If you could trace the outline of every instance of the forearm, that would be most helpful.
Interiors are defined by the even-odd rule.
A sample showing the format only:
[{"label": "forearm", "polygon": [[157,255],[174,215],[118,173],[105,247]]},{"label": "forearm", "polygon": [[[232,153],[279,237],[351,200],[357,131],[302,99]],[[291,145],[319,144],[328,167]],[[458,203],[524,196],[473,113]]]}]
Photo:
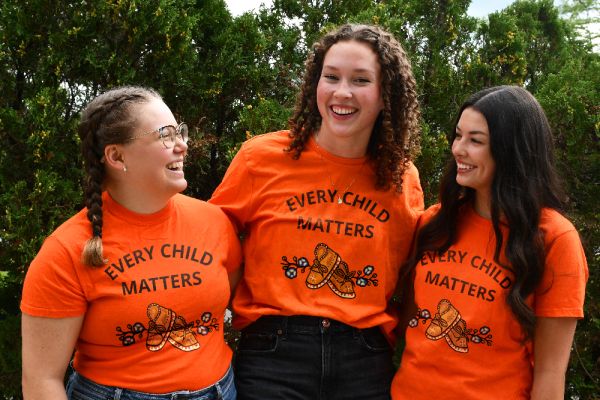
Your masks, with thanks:
[{"label": "forearm", "polygon": [[66,400],[67,398],[63,380],[64,379],[32,377],[28,377],[24,372],[22,381],[23,399],[26,400]]},{"label": "forearm", "polygon": [[534,369],[533,384],[531,394],[531,400],[560,400],[564,399],[565,384],[565,376],[569,359],[571,346],[573,339],[577,320],[574,318],[546,318],[540,317],[536,322],[534,342]]},{"label": "forearm", "polygon": [[23,313],[22,318],[22,389],[25,400],[36,400],[40,399],[63,400],[67,399],[64,383],[64,376],[75,347],[75,343],[82,325],[83,316],[68,318],[60,318],[56,319],[31,316]]},{"label": "forearm", "polygon": [[561,370],[548,370],[546,371],[536,371],[534,375],[534,381],[531,393],[531,400],[564,400],[565,384],[565,371]]}]

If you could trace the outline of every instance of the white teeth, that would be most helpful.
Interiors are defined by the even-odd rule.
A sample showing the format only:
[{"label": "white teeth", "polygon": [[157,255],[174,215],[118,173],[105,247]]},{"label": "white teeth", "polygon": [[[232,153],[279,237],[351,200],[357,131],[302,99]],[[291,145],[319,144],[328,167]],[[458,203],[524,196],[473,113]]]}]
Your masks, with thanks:
[{"label": "white teeth", "polygon": [[349,108],[333,106],[332,109],[334,113],[342,115],[346,115],[354,113],[357,110],[353,108]]},{"label": "white teeth", "polygon": [[167,168],[171,170],[179,170],[183,169],[183,161],[177,161],[179,162],[174,162],[170,164],[167,165]]},{"label": "white teeth", "polygon": [[458,169],[463,170],[470,170],[475,168],[475,166],[473,166],[466,164],[458,162],[457,161],[457,165]]}]

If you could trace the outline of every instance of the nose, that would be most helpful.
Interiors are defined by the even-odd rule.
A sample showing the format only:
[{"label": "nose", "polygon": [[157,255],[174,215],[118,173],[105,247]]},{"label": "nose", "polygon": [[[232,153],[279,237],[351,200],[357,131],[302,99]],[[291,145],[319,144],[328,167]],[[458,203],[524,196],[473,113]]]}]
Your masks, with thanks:
[{"label": "nose", "polygon": [[351,88],[347,80],[343,79],[342,78],[337,86],[334,93],[334,97],[346,99],[352,97],[352,93]]},{"label": "nose", "polygon": [[452,145],[451,149],[452,153],[455,157],[458,156],[464,155],[465,149],[464,151],[464,146],[460,143],[462,142],[459,138],[455,138],[452,144]]},{"label": "nose", "polygon": [[176,136],[175,139],[175,143],[173,149],[177,152],[187,152],[188,148],[188,146],[186,142],[181,138]]}]

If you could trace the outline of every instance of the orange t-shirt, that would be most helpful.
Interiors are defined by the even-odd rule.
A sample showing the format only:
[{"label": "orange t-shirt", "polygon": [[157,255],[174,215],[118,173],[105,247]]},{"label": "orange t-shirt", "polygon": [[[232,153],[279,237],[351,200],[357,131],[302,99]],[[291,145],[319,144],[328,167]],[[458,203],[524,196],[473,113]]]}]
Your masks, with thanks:
[{"label": "orange t-shirt", "polygon": [[149,215],[136,214],[117,204],[108,194],[103,193],[103,243],[106,265],[95,269],[81,264],[82,247],[90,236],[91,228],[84,209],[63,224],[47,238],[29,269],[25,280],[21,305],[22,312],[37,317],[63,318],[86,315],[76,345],[74,367],[80,374],[100,384],[153,393],[164,393],[179,390],[197,390],[213,384],[225,374],[230,364],[232,354],[223,337],[223,317],[230,295],[227,272],[236,269],[241,261],[241,250],[238,238],[228,218],[216,206],[182,195],[175,195],[163,210]]},{"label": "orange t-shirt", "polygon": [[[533,351],[531,342],[524,346],[521,328],[505,301],[508,290],[513,283],[513,275],[493,261],[495,238],[491,222],[477,215],[471,207],[466,207],[460,220],[457,241],[442,255],[426,254],[417,265],[415,279],[415,300],[419,309],[407,328],[406,343],[400,367],[392,383],[392,396],[393,400],[408,399],[489,399],[493,398],[516,399],[529,399],[533,376]],[[585,287],[588,274],[587,264],[578,234],[570,222],[554,210],[543,209],[539,226],[544,234],[546,252],[545,269],[540,285],[527,300],[537,317],[582,317]],[[433,206],[422,217],[423,224],[434,215],[439,206]],[[503,234],[506,241],[508,230],[504,229]]]},{"label": "orange t-shirt", "polygon": [[334,156],[321,148],[311,139],[297,161],[283,149],[290,145],[289,131],[280,131],[255,137],[243,144],[210,202],[220,206],[244,235],[243,245],[245,266],[244,276],[233,299],[234,327],[242,328],[264,315],[312,315],[334,319],[358,328],[380,326],[389,335],[398,320],[386,306],[393,293],[401,263],[405,260],[410,249],[417,220],[423,208],[423,197],[417,170],[412,164],[404,175],[403,190],[400,194],[395,189],[376,191],[374,171],[366,158],[351,159]]}]

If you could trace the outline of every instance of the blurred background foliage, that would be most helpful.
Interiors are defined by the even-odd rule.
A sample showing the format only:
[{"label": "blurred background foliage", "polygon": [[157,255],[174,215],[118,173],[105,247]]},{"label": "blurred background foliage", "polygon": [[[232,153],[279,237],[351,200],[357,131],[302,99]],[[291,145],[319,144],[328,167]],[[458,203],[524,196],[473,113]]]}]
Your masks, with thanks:
[{"label": "blurred background foliage", "polygon": [[520,0],[482,20],[467,15],[470,0],[276,0],[255,12],[233,17],[222,0],[89,0],[77,2],[58,0],[2,0],[0,6],[0,214],[0,393],[7,399],[20,399],[20,362],[19,301],[24,272],[46,236],[81,207],[82,165],[76,128],[80,110],[91,98],[111,87],[126,84],[147,85],[159,91],[178,119],[188,122],[193,134],[186,174],[189,184],[186,194],[206,199],[210,196],[242,141],[253,135],[286,127],[309,47],[322,32],[335,25],[349,21],[377,24],[394,33],[410,54],[418,84],[422,113],[422,152],[417,162],[428,205],[435,201],[440,173],[449,153],[446,138],[458,108],[467,95],[489,85],[520,84],[532,92],[543,105],[554,129],[560,167],[572,201],[569,213],[584,241],[590,272],[586,300],[586,317],[579,323],[568,373],[566,399],[599,399],[600,388],[600,212],[597,205],[600,197],[600,61],[597,30],[599,6],[596,0],[569,0],[557,9],[551,0]]}]

